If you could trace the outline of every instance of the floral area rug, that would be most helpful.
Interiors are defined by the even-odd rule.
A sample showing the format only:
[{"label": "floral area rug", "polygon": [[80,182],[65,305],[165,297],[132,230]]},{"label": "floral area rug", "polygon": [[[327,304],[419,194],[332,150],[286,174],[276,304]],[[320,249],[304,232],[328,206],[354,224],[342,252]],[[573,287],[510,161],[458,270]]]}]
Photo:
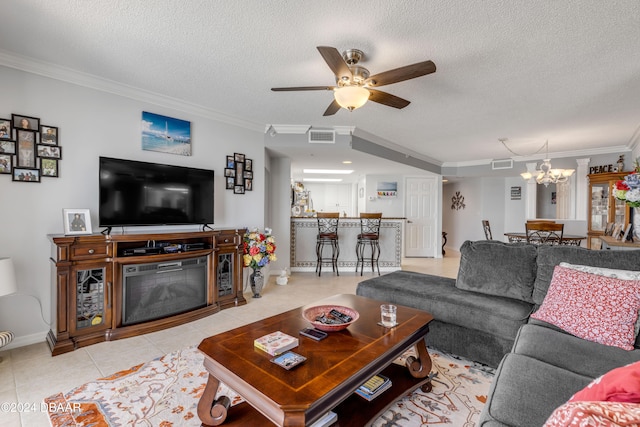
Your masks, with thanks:
[{"label": "floral area rug", "polygon": [[[44,399],[50,411],[49,416],[52,427],[81,427],[144,426],[146,427],[201,426],[197,414],[197,403],[203,391],[208,376],[203,367],[203,357],[195,347],[189,347],[154,360],[80,386],[65,393],[59,393]],[[418,390],[400,399],[385,413],[372,424],[377,427],[424,426],[474,426],[484,405],[494,372],[485,366],[430,349],[435,376],[432,380],[433,389],[429,394]],[[230,397],[234,406],[244,400],[238,394],[221,383],[219,391]],[[401,359],[412,353],[410,349]]]}]

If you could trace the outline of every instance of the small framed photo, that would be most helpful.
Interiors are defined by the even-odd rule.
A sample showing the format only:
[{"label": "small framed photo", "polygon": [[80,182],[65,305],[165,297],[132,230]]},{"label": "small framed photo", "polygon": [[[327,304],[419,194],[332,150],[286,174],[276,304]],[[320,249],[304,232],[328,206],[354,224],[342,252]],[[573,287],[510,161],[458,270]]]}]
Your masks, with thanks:
[{"label": "small framed photo", "polygon": [[234,194],[244,194],[245,192],[245,187],[242,185],[235,185],[234,188]]},{"label": "small framed photo", "polygon": [[12,139],[12,130],[11,121],[10,119],[0,118],[0,140],[7,140]]},{"label": "small framed photo", "polygon": [[59,177],[59,173],[58,166],[59,165],[58,160],[54,159],[50,159],[42,158],[40,165],[41,175],[47,177]]},{"label": "small framed photo", "polygon": [[23,182],[40,182],[40,170],[32,168],[26,168],[14,167],[12,175],[12,181]]},{"label": "small framed photo", "polygon": [[245,155],[243,154],[238,153],[234,153],[234,161],[237,162],[244,163],[245,159]]},{"label": "small framed photo", "polygon": [[226,189],[231,190],[233,190],[235,185],[235,178],[233,177],[226,177]]},{"label": "small framed photo", "polygon": [[234,161],[234,157],[232,156],[226,156],[226,168],[234,169],[235,167]]},{"label": "small framed photo", "polygon": [[225,177],[235,177],[235,169],[225,168]]},{"label": "small framed photo", "polygon": [[48,126],[42,125],[40,128],[41,135],[40,136],[40,143],[48,145],[58,145],[58,127]]},{"label": "small framed photo", "polygon": [[37,153],[38,157],[49,159],[61,159],[61,147],[57,146],[53,146],[44,144],[37,144]]},{"label": "small framed photo", "polygon": [[243,177],[246,179],[253,179],[253,175],[252,171],[245,170],[243,174]]},{"label": "small framed photo", "polygon": [[11,140],[0,140],[0,153],[5,154],[16,154],[16,145],[15,141]]},{"label": "small framed photo", "polygon": [[245,179],[244,186],[245,190],[248,191],[252,191],[252,179]]},{"label": "small framed photo", "polygon": [[252,159],[246,159],[245,162],[245,170],[248,171],[252,171]]},{"label": "small framed photo", "polygon": [[64,231],[65,235],[75,235],[90,234],[92,233],[90,213],[90,209],[63,209],[63,215]]},{"label": "small framed photo", "polygon": [[17,167],[30,168],[37,168],[36,162],[35,147],[36,149],[35,138],[36,132],[17,129],[17,142],[18,148],[16,153],[18,158],[17,163]]},{"label": "small framed photo", "polygon": [[12,160],[13,156],[9,154],[0,154],[0,174],[11,174],[12,170]]},{"label": "small framed photo", "polygon": [[13,128],[17,130],[17,129],[30,130],[36,132],[40,129],[40,119],[38,118],[26,116],[22,115],[12,114],[12,120]]}]

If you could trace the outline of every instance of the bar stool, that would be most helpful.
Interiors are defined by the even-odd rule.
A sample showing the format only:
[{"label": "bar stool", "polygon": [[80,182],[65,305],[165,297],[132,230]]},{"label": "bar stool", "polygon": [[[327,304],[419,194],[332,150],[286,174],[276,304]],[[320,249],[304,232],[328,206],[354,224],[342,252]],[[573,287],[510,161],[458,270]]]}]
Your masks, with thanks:
[{"label": "bar stool", "polygon": [[[317,262],[316,271],[320,277],[323,263],[331,263],[333,271],[339,276],[339,274],[337,262],[339,254],[338,230],[339,216],[339,212],[317,212],[318,231],[316,247]],[[325,244],[330,246],[331,250],[331,258],[323,257],[323,251]]]},{"label": "bar stool", "polygon": [[379,235],[382,213],[360,213],[360,220],[361,232],[357,235],[356,252],[357,257],[356,270],[357,275],[359,265],[361,276],[362,276],[365,262],[364,253],[367,246],[371,247],[371,256],[370,260],[373,273],[374,271],[374,264],[377,268],[379,276],[380,273],[378,261],[380,256]]}]

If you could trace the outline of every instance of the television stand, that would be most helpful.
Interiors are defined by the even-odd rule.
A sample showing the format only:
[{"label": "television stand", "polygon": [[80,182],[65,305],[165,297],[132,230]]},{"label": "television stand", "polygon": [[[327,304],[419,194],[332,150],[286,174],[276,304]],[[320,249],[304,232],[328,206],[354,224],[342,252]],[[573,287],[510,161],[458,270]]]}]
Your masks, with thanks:
[{"label": "television stand", "polygon": [[107,235],[111,234],[112,227],[110,226],[109,226],[105,228],[106,229],[102,231],[101,234]]},{"label": "television stand", "polygon": [[[52,293],[53,304],[55,308],[47,341],[54,356],[96,343],[134,336],[165,329],[205,317],[229,307],[247,304],[243,294],[243,284],[242,241],[245,229],[230,229],[189,232],[110,234],[111,227],[101,233],[75,236],[53,235],[48,236],[52,242],[55,277]],[[132,321],[126,312],[127,307],[137,307],[138,300],[144,303],[144,292],[127,292],[126,282],[136,273],[132,271],[138,267],[142,269],[148,265],[164,265],[179,264],[188,269],[194,258],[198,260],[202,272],[194,282],[193,274],[189,273],[189,285],[204,292],[203,302],[193,303],[181,312],[164,314],[159,319],[151,308],[145,318],[150,320]],[[181,295],[180,280],[177,288],[157,291]],[[157,251],[140,251],[147,246],[152,242]],[[133,303],[130,298],[138,299]]]}]

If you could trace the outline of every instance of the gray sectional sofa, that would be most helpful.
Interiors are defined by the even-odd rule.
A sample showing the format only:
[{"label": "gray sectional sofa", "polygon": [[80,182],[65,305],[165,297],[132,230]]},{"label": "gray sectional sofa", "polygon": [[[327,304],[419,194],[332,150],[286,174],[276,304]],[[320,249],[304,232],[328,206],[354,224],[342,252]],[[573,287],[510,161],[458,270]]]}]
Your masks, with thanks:
[{"label": "gray sectional sofa", "polygon": [[595,378],[616,367],[640,360],[640,340],[636,339],[635,349],[631,351],[587,341],[569,334],[549,324],[529,317],[541,305],[549,287],[555,266],[561,262],[615,269],[640,270],[640,251],[595,251],[569,246],[536,246],[525,243],[506,243],[495,241],[466,241],[461,248],[460,270],[456,279],[405,271],[399,271],[360,282],[356,294],[428,311],[434,315],[426,341],[428,345],[498,368],[479,425],[484,426],[541,426],[554,410]]}]

